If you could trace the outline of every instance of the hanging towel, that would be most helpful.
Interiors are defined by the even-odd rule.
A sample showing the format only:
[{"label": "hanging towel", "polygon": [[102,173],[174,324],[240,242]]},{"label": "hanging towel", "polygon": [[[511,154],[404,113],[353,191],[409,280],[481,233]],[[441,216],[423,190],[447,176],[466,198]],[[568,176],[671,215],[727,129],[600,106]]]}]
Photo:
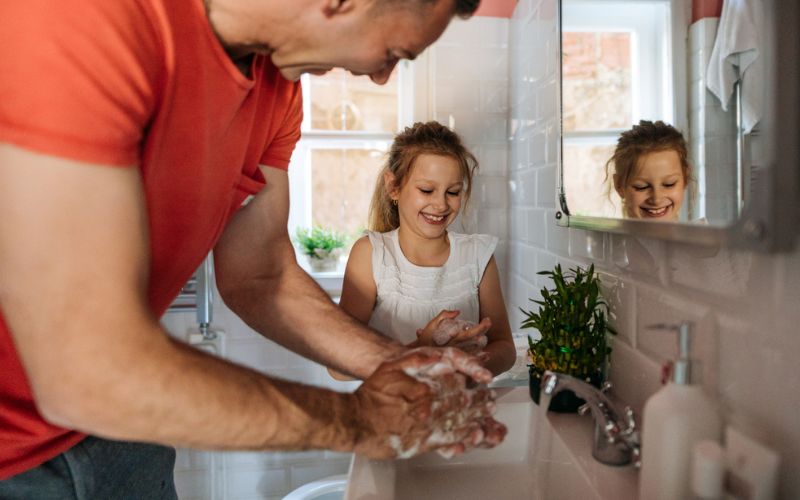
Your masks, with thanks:
[{"label": "hanging towel", "polygon": [[742,124],[745,133],[749,133],[761,118],[764,87],[764,77],[762,67],[763,56],[759,58],[761,54],[761,22],[763,5],[760,0],[724,0],[722,11],[715,41],[707,70],[707,88],[721,101],[722,109],[727,111],[736,81],[741,77],[742,97]]}]

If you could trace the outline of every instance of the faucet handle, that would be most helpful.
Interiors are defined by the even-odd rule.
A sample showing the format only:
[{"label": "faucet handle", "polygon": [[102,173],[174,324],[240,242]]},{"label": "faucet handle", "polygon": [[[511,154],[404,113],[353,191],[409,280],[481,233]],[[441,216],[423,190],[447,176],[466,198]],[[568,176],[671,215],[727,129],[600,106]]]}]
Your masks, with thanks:
[{"label": "faucet handle", "polygon": [[624,413],[625,417],[627,426],[626,431],[632,432],[636,430],[636,426],[635,415],[633,409],[629,406],[625,406]]},{"label": "faucet handle", "polygon": [[585,403],[579,407],[577,411],[577,412],[580,416],[584,416],[589,413],[590,413],[591,409],[591,407],[589,403]]},{"label": "faucet handle", "polygon": [[605,381],[601,384],[600,388],[600,392],[604,394],[607,394],[613,387],[613,383],[610,381]]}]

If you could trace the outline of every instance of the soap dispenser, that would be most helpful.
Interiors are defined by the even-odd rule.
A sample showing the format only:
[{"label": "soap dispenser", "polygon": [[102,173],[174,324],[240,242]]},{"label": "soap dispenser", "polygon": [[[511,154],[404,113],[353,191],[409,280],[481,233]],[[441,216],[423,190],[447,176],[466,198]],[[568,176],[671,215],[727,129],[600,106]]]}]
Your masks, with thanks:
[{"label": "soap dispenser", "polygon": [[684,322],[678,326],[668,325],[655,325],[650,328],[678,332],[678,358],[673,362],[671,380],[648,399],[643,410],[640,486],[640,498],[648,500],[684,500],[690,497],[690,473],[693,449],[697,442],[707,439],[719,441],[721,436],[722,422],[715,404],[704,392],[700,385],[692,384],[691,375],[690,346],[691,323]]}]

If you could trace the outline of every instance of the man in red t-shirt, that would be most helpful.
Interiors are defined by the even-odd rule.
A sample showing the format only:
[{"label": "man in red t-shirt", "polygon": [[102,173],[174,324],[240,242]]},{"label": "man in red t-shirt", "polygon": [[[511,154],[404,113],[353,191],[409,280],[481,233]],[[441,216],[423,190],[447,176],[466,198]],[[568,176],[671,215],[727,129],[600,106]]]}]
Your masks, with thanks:
[{"label": "man in red t-shirt", "polygon": [[[469,17],[480,0],[205,0],[28,0],[0,6],[0,409],[0,498],[174,497],[171,474],[174,450],[154,444],[212,449],[333,449],[389,458],[418,444],[418,453],[446,445],[456,452],[481,441],[488,446],[502,440],[503,428],[488,416],[488,404],[478,398],[462,409],[463,374],[484,382],[489,375],[474,359],[450,350],[411,351],[374,333],[340,311],[296,263],[286,229],[289,203],[287,169],[302,117],[299,75],[342,67],[383,84],[400,58],[413,58],[440,35],[454,15]],[[342,394],[278,380],[201,353],[169,338],[157,320],[212,247],[220,292],[228,305],[255,330],[305,356],[366,381],[354,394]],[[436,362],[455,392],[448,399],[405,374]],[[426,439],[444,424],[448,432],[435,445]],[[256,196],[245,208],[240,205],[251,194]]]}]

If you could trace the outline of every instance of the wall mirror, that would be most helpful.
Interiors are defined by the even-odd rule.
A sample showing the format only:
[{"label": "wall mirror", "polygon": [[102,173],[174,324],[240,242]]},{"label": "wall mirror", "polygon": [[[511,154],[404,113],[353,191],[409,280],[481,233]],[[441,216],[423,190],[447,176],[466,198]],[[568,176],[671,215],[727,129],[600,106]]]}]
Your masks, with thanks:
[{"label": "wall mirror", "polygon": [[[560,0],[561,152],[559,162],[559,225],[650,236],[704,244],[729,244],[768,249],[790,247],[797,224],[797,158],[789,154],[797,149],[791,137],[782,138],[784,124],[798,122],[784,104],[797,97],[791,85],[798,87],[796,41],[784,46],[778,40],[791,37],[791,25],[776,12],[797,9],[785,0],[764,0],[764,11],[752,12],[746,23],[730,15],[690,24],[691,0]],[[750,25],[754,49],[731,56],[716,36],[722,25]],[[788,73],[783,62],[793,57]]]}]

